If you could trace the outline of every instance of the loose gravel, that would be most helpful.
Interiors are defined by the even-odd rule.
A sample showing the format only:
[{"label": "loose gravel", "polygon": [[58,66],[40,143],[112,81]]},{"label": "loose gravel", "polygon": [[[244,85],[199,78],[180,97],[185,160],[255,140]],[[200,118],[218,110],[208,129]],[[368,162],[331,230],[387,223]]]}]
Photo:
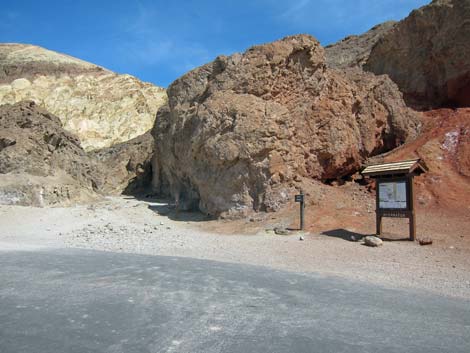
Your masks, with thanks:
[{"label": "loose gravel", "polygon": [[[350,241],[338,237],[315,234],[300,234],[292,231],[287,235],[277,235],[272,231],[268,220],[246,220],[252,234],[213,232],[218,229],[226,230],[230,223],[220,221],[210,221],[198,214],[183,214],[176,216],[169,206],[163,203],[142,201],[123,197],[114,197],[92,205],[82,205],[66,208],[39,208],[8,206],[0,206],[0,250],[35,250],[43,248],[60,247],[82,248],[118,252],[178,256],[257,265],[297,272],[311,272],[342,277],[381,285],[392,288],[411,288],[422,289],[448,296],[470,299],[470,256],[466,249],[454,248],[439,248],[433,245],[424,247],[407,241],[397,242],[384,242],[383,246],[376,248],[365,247],[361,241]],[[301,235],[305,241],[298,241]]]}]

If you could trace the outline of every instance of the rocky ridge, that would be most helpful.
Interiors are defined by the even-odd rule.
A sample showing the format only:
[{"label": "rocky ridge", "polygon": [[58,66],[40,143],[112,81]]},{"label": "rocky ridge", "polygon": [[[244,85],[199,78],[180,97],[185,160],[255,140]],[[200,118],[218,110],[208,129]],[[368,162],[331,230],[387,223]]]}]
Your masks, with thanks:
[{"label": "rocky ridge", "polygon": [[153,165],[155,190],[173,195],[179,208],[186,209],[197,208],[211,215],[227,217],[245,215],[253,210],[277,210],[305,177],[326,181],[356,172],[366,157],[387,151],[416,136],[419,129],[419,122],[416,113],[406,107],[395,84],[385,76],[376,76],[358,69],[335,70],[327,67],[324,50],[315,38],[305,35],[297,35],[267,44],[253,47],[241,54],[218,58],[213,62],[191,71],[174,82],[168,89],[169,102],[159,110],[153,133],[156,143],[156,151]]},{"label": "rocky ridge", "polygon": [[96,192],[100,185],[98,168],[81,147],[78,138],[64,130],[59,119],[34,103],[30,101],[11,105],[7,104],[0,106],[0,203],[39,206],[51,205],[61,203],[66,204],[75,200],[86,201],[96,198]]},{"label": "rocky ridge", "polygon": [[389,21],[375,26],[366,33],[359,35],[352,35],[345,38],[338,42],[325,47],[326,60],[327,64],[330,68],[342,69],[352,67],[357,67],[362,68],[364,64],[368,61],[372,49],[381,38],[387,33],[394,28],[396,22],[392,21]]},{"label": "rocky ridge", "polygon": [[151,168],[150,163],[154,146],[153,137],[148,133],[126,142],[111,147],[88,153],[83,150],[77,137],[63,128],[60,119],[31,101],[24,101],[13,105],[7,104],[0,106],[0,204],[33,205],[31,206],[65,205],[98,199],[104,194],[137,193],[150,183]]},{"label": "rocky ridge", "polygon": [[12,104],[25,100],[31,100],[60,118],[65,129],[77,135],[85,150],[98,149],[129,140],[143,134],[152,128],[158,108],[166,101],[165,89],[140,81],[131,75],[120,75],[100,67],[72,57],[35,46],[19,44],[0,44],[0,104]]},{"label": "rocky ridge", "polygon": [[365,69],[377,74],[387,74],[400,88],[409,104],[420,109],[425,109],[447,106],[465,107],[470,106],[470,39],[470,0],[434,0],[428,5],[414,11],[406,18],[395,25],[391,30],[384,34],[373,48],[365,65]]}]

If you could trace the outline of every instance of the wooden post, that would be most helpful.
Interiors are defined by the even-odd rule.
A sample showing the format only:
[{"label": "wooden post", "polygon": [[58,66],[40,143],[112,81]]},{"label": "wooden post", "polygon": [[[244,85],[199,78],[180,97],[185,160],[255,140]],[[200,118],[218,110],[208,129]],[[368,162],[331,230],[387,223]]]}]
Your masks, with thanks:
[{"label": "wooden post", "polygon": [[301,188],[300,192],[302,200],[301,199],[300,206],[300,230],[303,231],[304,229],[304,200],[303,191]]},{"label": "wooden post", "polygon": [[409,192],[408,196],[409,198],[409,233],[410,241],[414,241],[416,237],[416,222],[415,218],[414,201],[413,179],[413,176],[409,176],[408,178]]},{"label": "wooden post", "polygon": [[409,225],[410,241],[414,241],[416,237],[416,229],[415,214],[413,210],[412,212],[409,219]]},{"label": "wooden post", "polygon": [[301,188],[300,193],[301,194],[295,195],[295,202],[298,202],[300,207],[300,230],[303,231],[304,229],[304,209],[305,207],[303,190]]},{"label": "wooden post", "polygon": [[379,238],[381,236],[382,232],[382,216],[379,205],[379,183],[380,179],[376,179],[375,181],[376,185],[376,234]]},{"label": "wooden post", "polygon": [[379,238],[381,236],[382,232],[382,216],[378,210],[377,209],[376,220],[376,234]]}]

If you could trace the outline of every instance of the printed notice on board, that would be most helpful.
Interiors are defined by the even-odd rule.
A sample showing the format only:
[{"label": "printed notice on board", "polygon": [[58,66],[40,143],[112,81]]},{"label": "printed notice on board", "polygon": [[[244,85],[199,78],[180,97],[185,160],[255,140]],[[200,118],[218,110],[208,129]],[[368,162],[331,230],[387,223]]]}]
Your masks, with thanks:
[{"label": "printed notice on board", "polygon": [[379,183],[379,208],[388,209],[406,209],[406,182],[387,182]]}]

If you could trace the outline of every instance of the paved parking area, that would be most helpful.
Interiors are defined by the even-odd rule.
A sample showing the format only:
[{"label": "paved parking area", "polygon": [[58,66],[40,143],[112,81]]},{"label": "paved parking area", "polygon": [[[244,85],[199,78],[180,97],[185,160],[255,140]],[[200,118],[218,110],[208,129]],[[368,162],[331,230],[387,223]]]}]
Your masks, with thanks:
[{"label": "paved parking area", "polygon": [[189,352],[193,353],[232,352],[427,352],[470,353],[470,302],[417,291],[395,290],[337,278],[272,270],[267,268],[184,258],[140,255],[73,249],[56,250],[0,252],[0,349],[1,353],[40,352],[56,353],[115,352]]}]

